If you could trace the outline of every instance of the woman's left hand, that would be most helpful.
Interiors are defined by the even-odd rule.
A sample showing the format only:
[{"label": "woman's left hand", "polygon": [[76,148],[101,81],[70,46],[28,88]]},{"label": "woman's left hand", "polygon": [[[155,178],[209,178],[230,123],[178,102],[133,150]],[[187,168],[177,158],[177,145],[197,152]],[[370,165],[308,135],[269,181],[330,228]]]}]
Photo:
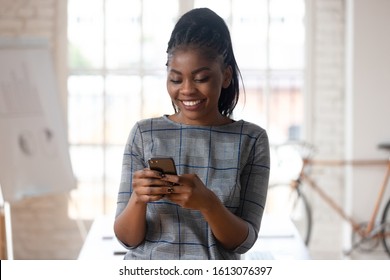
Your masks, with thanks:
[{"label": "woman's left hand", "polygon": [[182,175],[167,175],[160,180],[168,181],[174,184],[169,192],[165,197],[184,208],[199,210],[209,225],[216,239],[227,249],[232,250],[239,246],[244,241],[248,234],[248,223],[228,210],[221,202],[215,193],[206,187],[199,177],[195,174],[184,174]]},{"label": "woman's left hand", "polygon": [[212,191],[207,188],[201,180],[196,174],[184,174],[179,176],[173,175],[167,175],[162,179],[170,182],[176,184],[172,186],[172,192],[166,196],[169,200],[179,205],[184,208],[199,210],[206,210],[210,206],[212,194]]}]

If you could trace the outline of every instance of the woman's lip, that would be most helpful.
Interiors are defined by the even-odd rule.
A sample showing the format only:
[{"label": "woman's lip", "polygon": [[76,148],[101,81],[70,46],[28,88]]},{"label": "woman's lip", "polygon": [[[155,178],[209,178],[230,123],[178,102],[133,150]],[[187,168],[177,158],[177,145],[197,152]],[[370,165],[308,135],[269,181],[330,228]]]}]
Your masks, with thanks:
[{"label": "woman's lip", "polygon": [[200,99],[198,100],[180,100],[186,110],[194,110],[198,109],[201,105],[203,102],[204,104],[205,99]]}]

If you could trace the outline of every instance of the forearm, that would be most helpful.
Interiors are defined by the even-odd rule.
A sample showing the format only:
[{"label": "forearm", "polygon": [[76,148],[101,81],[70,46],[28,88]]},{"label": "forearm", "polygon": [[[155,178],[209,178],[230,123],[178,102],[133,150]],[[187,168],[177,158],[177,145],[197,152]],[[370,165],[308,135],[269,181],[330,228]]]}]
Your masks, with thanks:
[{"label": "forearm", "polygon": [[223,247],[229,250],[233,250],[244,242],[248,235],[248,224],[242,219],[231,212],[223,205],[215,194],[212,194],[211,202],[206,209],[201,210],[201,212],[208,223],[215,237],[220,243]]},{"label": "forearm", "polygon": [[146,203],[141,202],[136,200],[134,195],[132,195],[126,207],[121,214],[119,214],[115,220],[114,227],[114,231],[118,239],[124,243],[128,246],[136,246],[140,244],[144,239],[146,231]]}]

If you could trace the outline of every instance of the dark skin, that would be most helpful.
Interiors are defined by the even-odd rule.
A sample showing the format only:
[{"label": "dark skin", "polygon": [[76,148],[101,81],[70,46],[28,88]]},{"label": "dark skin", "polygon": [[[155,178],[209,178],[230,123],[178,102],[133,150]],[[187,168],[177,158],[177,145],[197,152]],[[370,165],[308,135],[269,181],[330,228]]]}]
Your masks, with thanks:
[{"label": "dark skin", "polygon": [[[125,209],[116,219],[114,226],[114,230],[119,240],[130,246],[136,246],[143,242],[146,232],[146,215],[147,203],[165,198],[182,207],[199,211],[208,223],[215,237],[224,248],[233,250],[245,240],[248,234],[248,227],[246,222],[229,211],[212,191],[208,189],[196,174],[170,175],[163,176],[159,173],[148,169],[135,171],[133,178],[133,192]],[[221,58],[211,59],[207,58],[196,48],[188,47],[178,49],[169,57],[168,66],[167,87],[170,97],[179,109],[178,113],[169,116],[170,120],[180,123],[193,125],[214,126],[227,124],[233,121],[219,113],[218,104],[221,88],[229,86],[232,74],[232,69],[223,65]],[[169,189],[173,187],[173,193]]]}]

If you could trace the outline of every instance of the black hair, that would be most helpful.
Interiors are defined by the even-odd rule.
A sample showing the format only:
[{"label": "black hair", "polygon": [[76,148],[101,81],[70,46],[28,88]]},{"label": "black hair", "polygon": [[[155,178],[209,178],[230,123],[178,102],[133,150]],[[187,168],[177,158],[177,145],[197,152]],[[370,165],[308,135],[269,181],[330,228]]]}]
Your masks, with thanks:
[{"label": "black hair", "polygon": [[[239,77],[241,77],[240,71],[236,62],[233,51],[231,38],[229,30],[225,22],[221,17],[211,10],[207,8],[198,8],[189,11],[180,17],[171,34],[167,49],[168,59],[177,47],[186,46],[194,46],[200,48],[204,51],[211,57],[216,57],[221,56],[225,66],[231,66],[232,70],[232,80],[230,84],[227,88],[222,88],[218,104],[218,109],[221,114],[227,116],[231,116],[239,98]],[[174,106],[175,111],[178,109]]]}]

